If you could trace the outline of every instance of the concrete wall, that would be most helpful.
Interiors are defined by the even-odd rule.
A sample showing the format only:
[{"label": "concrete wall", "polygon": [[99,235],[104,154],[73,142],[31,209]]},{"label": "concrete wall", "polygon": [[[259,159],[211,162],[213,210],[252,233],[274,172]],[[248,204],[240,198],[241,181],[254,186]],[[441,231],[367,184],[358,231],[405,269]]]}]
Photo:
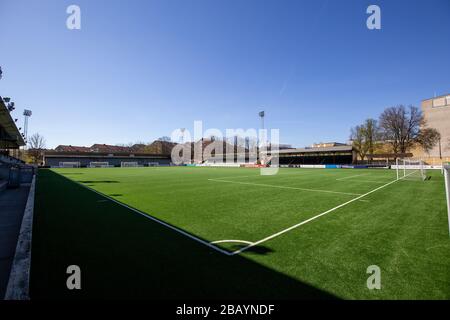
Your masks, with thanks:
[{"label": "concrete wall", "polygon": [[[435,128],[440,132],[441,136],[441,152],[443,157],[450,157],[450,94],[448,95],[422,101],[422,110],[428,127]],[[439,147],[438,145],[430,151],[429,156],[434,157],[439,157]]]}]

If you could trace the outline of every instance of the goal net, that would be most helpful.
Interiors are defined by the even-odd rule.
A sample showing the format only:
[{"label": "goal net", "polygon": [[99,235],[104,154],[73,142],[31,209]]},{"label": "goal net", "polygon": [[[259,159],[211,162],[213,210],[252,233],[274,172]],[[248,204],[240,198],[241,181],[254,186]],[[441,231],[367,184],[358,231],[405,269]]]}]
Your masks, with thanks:
[{"label": "goal net", "polygon": [[397,175],[397,179],[414,180],[426,180],[427,176],[426,174],[426,170],[424,166],[424,162],[421,160],[398,159],[397,159],[396,171]]},{"label": "goal net", "polygon": [[80,166],[80,162],[59,162],[59,167],[62,168],[79,168]]},{"label": "goal net", "polygon": [[450,233],[450,165],[444,165],[443,168],[444,177],[445,181],[445,186],[447,205],[448,216],[449,230],[449,235]]},{"label": "goal net", "polygon": [[138,162],[121,162],[121,167],[138,167]]},{"label": "goal net", "polygon": [[90,162],[89,167],[94,168],[105,168],[109,167],[109,162]]}]

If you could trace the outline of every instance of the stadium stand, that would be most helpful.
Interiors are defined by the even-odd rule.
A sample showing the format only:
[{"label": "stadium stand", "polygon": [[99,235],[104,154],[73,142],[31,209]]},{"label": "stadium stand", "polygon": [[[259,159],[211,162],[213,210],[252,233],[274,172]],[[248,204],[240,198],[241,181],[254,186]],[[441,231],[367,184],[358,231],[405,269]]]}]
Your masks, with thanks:
[{"label": "stadium stand", "polygon": [[325,165],[352,164],[356,162],[356,154],[352,146],[348,145],[337,145],[339,146],[323,147],[301,148],[284,150],[280,150],[277,152],[279,157],[279,165],[282,166],[305,165],[305,164],[312,165]]},{"label": "stadium stand", "polygon": [[62,145],[57,146],[54,150],[46,150],[44,153],[44,166],[51,167],[59,167],[67,163],[79,163],[79,167],[91,167],[93,163],[108,163],[108,167],[121,167],[123,163],[135,163],[136,166],[164,166],[171,165],[171,152],[176,143],[161,140],[157,140],[148,145],[142,144],[135,144],[129,147],[103,144],[94,144],[89,147],[82,146]]},{"label": "stadium stand", "polygon": [[0,96],[0,214],[0,285],[0,299],[4,298],[10,278],[10,275],[14,260],[17,242],[22,223],[22,219],[30,188],[30,183],[34,175],[34,168],[26,165],[24,162],[10,155],[26,144],[10,113],[14,108],[6,106],[4,99]]},{"label": "stadium stand", "polygon": [[170,154],[155,154],[141,153],[119,152],[112,153],[108,152],[68,152],[46,151],[44,154],[44,165],[48,167],[60,167],[60,163],[71,163],[78,162],[80,167],[90,167],[91,163],[102,162],[108,163],[109,166],[117,167],[121,167],[122,162],[137,162],[139,166],[148,166],[148,163],[157,163],[162,166],[166,166],[171,164],[170,158]]},{"label": "stadium stand", "polygon": [[9,149],[17,149],[21,146],[24,146],[25,144],[24,140],[15,123],[11,116],[9,111],[2,98],[0,96],[0,150],[5,151]]},{"label": "stadium stand", "polygon": [[11,150],[16,150],[20,147],[25,145],[25,142],[10,113],[11,111],[6,105],[3,99],[0,96],[0,179],[5,180],[10,180],[10,172],[12,167],[16,167],[20,170],[26,167],[24,162],[10,155]]}]

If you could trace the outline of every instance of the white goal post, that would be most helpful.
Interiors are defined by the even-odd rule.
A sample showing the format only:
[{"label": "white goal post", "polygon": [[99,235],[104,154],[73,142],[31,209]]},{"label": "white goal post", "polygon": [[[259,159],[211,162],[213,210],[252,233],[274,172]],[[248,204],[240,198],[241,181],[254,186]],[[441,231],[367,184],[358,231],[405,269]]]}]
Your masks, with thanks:
[{"label": "white goal post", "polygon": [[426,174],[426,170],[424,166],[424,162],[422,160],[398,159],[396,161],[396,168],[397,180],[401,179],[414,180],[420,179],[421,180],[426,180],[427,176]]},{"label": "white goal post", "polygon": [[446,161],[445,161],[440,165],[442,165],[441,168],[441,173],[444,174],[445,166],[446,166],[450,165],[450,162]]},{"label": "white goal post", "polygon": [[89,167],[92,168],[108,168],[109,166],[109,162],[90,162]]},{"label": "white goal post", "polygon": [[136,167],[140,166],[138,164],[138,162],[121,162],[121,167]]},{"label": "white goal post", "polygon": [[59,162],[59,167],[62,168],[79,168],[80,166],[80,162]]},{"label": "white goal post", "polygon": [[450,234],[450,165],[444,165],[443,168],[445,182],[445,186],[447,205],[448,218],[449,228],[449,236]]},{"label": "white goal post", "polygon": [[152,167],[159,166],[159,162],[148,162],[148,167]]}]

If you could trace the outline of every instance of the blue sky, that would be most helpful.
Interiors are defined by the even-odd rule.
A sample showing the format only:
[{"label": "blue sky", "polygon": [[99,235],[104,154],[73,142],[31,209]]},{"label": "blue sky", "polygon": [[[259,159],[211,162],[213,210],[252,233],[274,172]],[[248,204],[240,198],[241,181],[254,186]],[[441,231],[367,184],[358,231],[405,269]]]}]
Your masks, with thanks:
[{"label": "blue sky", "polygon": [[[192,128],[194,120],[202,120],[206,128],[258,128],[258,111],[266,110],[266,128],[280,128],[281,141],[299,147],[322,141],[347,141],[351,127],[370,117],[376,117],[386,107],[398,104],[419,104],[422,99],[450,92],[450,0],[414,1],[383,1],[331,0],[301,1],[243,0],[79,1],[41,1],[1,0],[0,5],[0,37],[2,44],[0,63],[3,69],[3,78],[0,82],[0,95],[12,97],[18,108],[13,114],[23,122],[21,114],[25,107],[33,110],[29,133],[39,132],[46,138],[48,148],[59,144],[88,145],[95,143],[111,144],[153,140],[181,127]],[[82,15],[82,30],[67,30],[66,25],[66,7],[71,4],[80,5]],[[366,26],[366,9],[371,3],[381,6],[382,30],[368,30]]]}]

